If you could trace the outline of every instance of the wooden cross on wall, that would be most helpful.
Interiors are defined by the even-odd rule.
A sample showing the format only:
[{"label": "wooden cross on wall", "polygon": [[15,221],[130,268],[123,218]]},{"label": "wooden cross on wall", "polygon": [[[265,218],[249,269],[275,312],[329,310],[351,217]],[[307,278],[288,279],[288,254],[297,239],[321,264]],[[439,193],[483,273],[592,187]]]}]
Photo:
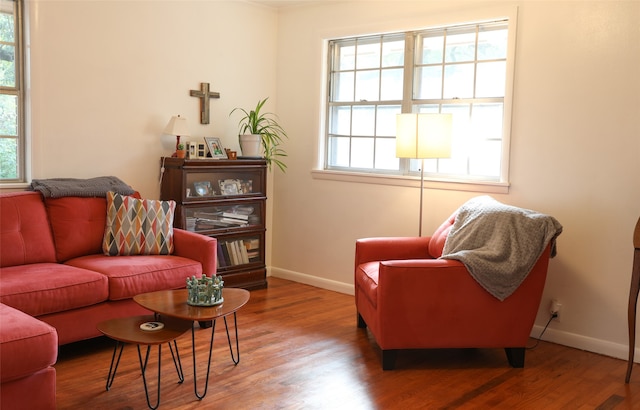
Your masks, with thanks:
[{"label": "wooden cross on wall", "polygon": [[190,90],[190,96],[196,97],[200,99],[200,107],[201,119],[200,117],[201,124],[209,124],[210,120],[209,113],[210,102],[210,98],[220,98],[220,94],[217,92],[209,92],[209,83],[201,83],[200,90]]}]

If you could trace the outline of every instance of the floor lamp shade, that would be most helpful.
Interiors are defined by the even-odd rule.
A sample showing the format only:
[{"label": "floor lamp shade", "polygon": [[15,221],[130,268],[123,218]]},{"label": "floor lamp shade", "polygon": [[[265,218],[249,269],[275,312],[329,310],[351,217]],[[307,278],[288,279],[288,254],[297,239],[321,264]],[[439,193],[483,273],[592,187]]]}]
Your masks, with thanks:
[{"label": "floor lamp shade", "polygon": [[424,177],[424,159],[445,158],[451,158],[452,114],[440,114],[424,113],[398,114],[396,118],[396,158],[421,159],[419,218],[419,236],[422,236],[422,220]]},{"label": "floor lamp shade", "polygon": [[449,158],[451,154],[452,114],[440,114],[422,113],[420,114],[399,114],[396,118],[396,157],[401,158],[427,159],[438,158]]}]

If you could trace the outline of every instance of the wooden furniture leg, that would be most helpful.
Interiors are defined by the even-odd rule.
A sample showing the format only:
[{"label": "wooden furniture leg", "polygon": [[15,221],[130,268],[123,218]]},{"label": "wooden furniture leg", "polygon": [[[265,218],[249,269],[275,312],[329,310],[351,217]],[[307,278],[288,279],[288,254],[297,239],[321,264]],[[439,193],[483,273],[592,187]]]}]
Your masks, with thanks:
[{"label": "wooden furniture leg", "polygon": [[633,243],[635,248],[634,253],[632,273],[628,306],[629,349],[629,355],[625,383],[629,383],[634,363],[636,324],[637,301],[640,290],[640,218],[635,227]]}]

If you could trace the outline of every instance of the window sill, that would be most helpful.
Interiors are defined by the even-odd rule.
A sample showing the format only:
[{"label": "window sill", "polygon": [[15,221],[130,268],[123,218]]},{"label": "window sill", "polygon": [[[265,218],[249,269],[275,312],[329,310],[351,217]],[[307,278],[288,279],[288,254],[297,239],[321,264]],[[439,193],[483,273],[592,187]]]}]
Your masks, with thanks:
[{"label": "window sill", "polygon": [[27,189],[31,186],[30,185],[29,183],[21,182],[15,182],[11,183],[0,183],[0,192],[22,191]]},{"label": "window sill", "polygon": [[[412,176],[386,175],[326,170],[312,170],[312,178],[316,179],[337,181],[386,185],[414,187],[420,188],[420,178]],[[424,188],[435,189],[465,191],[484,193],[505,194],[509,193],[509,183],[480,181],[476,182],[468,181],[464,182],[449,180],[441,180],[424,178]]]}]

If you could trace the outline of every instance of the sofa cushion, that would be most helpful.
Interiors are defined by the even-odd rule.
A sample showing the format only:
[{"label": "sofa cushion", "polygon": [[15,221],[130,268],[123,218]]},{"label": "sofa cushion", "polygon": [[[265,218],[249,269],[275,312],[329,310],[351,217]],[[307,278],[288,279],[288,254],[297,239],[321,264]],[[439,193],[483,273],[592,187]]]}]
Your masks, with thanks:
[{"label": "sofa cushion", "polygon": [[137,294],[161,290],[182,288],[186,287],[186,278],[194,275],[199,277],[202,273],[202,265],[194,260],[172,255],[154,255],[120,256],[114,257],[102,255],[91,255],[66,261],[65,264],[98,272],[108,277],[109,300],[118,300],[131,298]]},{"label": "sofa cushion", "polygon": [[377,307],[377,295],[380,261],[374,261],[361,264],[356,269],[356,288],[363,293],[373,307]]},{"label": "sofa cushion", "polygon": [[0,301],[33,316],[37,316],[79,308],[99,303],[108,300],[108,285],[107,278],[99,273],[57,263],[44,263],[2,268],[1,273]]},{"label": "sofa cushion", "polygon": [[40,193],[32,192],[17,192],[0,195],[0,267],[6,267],[33,263],[50,262],[55,262],[55,249],[44,204]]},{"label": "sofa cushion", "polygon": [[144,200],[111,192],[107,192],[107,207],[106,226],[104,234],[103,249],[104,254],[113,256],[120,255],[165,255],[173,253],[173,221],[176,202],[172,201]]},{"label": "sofa cushion", "polygon": [[45,198],[46,207],[50,222],[55,244],[56,258],[60,263],[73,258],[102,252],[102,242],[105,230],[106,212],[106,198],[63,197],[61,198]]},{"label": "sofa cushion", "polygon": [[3,383],[22,378],[30,375],[55,364],[58,350],[58,338],[55,328],[20,311],[4,304],[0,304],[0,354],[0,382]]}]

